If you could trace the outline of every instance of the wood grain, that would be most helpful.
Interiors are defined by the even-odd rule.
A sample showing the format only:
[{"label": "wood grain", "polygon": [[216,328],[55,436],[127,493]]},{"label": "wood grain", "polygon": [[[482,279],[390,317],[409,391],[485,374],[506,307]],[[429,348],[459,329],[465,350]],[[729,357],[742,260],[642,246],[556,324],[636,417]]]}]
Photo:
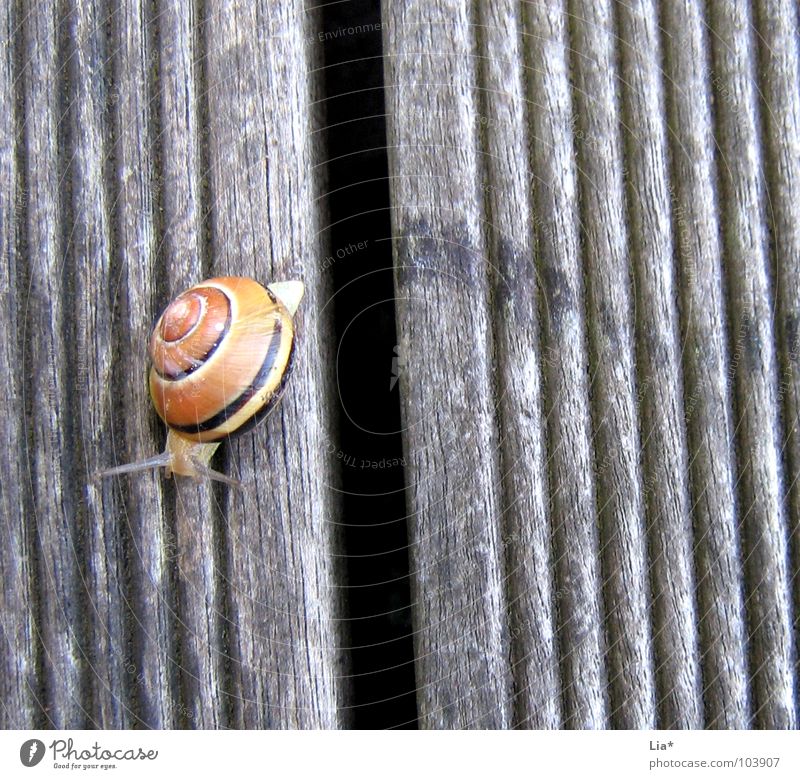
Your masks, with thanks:
[{"label": "wood grain", "polygon": [[755,79],[756,54],[749,8],[714,1],[711,5],[711,21],[716,31],[711,48],[716,76],[718,161],[730,345],[732,371],[736,388],[735,421],[743,554],[745,565],[745,601],[751,650],[749,659],[752,690],[752,714],[756,725],[771,728],[796,728],[792,619],[788,570],[788,531],[785,504],[785,484],[780,466],[783,434],[778,408],[778,364],[773,331],[773,287],[769,272],[763,156]]},{"label": "wood grain", "polygon": [[626,152],[628,239],[634,291],[636,338],[636,378],[649,548],[653,603],[658,719],[658,727],[698,727],[703,723],[693,553],[693,532],[690,509],[687,448],[672,225],[670,221],[671,204],[668,179],[665,107],[660,68],[661,52],[655,3],[639,2],[619,9],[621,65],[620,76],[623,132]]},{"label": "wood grain", "polygon": [[407,472],[407,496],[420,725],[424,727],[495,728],[512,725],[507,613],[505,603],[497,431],[494,416],[491,316],[476,137],[476,77],[469,3],[443,0],[422,5],[383,3],[389,158],[393,205],[399,354],[404,368],[400,377]]},{"label": "wood grain", "polygon": [[[767,195],[766,221],[772,235],[770,245],[770,269],[775,286],[776,307],[773,319],[778,357],[778,401],[782,408],[782,434],[781,449],[786,512],[790,547],[789,573],[793,596],[790,614],[794,614],[794,652],[796,658],[800,641],[800,621],[796,618],[800,607],[800,458],[800,283],[800,223],[797,218],[797,204],[800,200],[800,96],[794,87],[800,79],[800,44],[798,40],[798,8],[790,2],[760,2],[755,5],[755,24],[759,40],[758,67],[761,78],[759,109],[762,119]],[[800,710],[800,690],[795,679],[795,711]]]},{"label": "wood grain", "polygon": [[503,513],[502,541],[506,559],[506,594],[512,655],[514,726],[530,728],[560,727],[561,713],[555,591],[552,562],[546,460],[547,432],[544,416],[540,314],[541,301],[534,248],[539,230],[532,207],[532,183],[525,166],[518,163],[528,157],[529,134],[524,51],[527,43],[521,36],[521,7],[515,1],[481,5],[477,20],[478,96],[476,122],[481,157],[479,171],[483,202],[493,326],[495,334],[497,408]]},{"label": "wood grain", "polygon": [[84,535],[76,521],[76,460],[67,443],[74,434],[75,406],[68,364],[62,357],[67,351],[66,327],[71,325],[70,301],[64,289],[67,227],[66,202],[68,194],[60,149],[65,131],[59,98],[66,76],[63,63],[67,34],[51,8],[42,5],[31,8],[21,21],[23,114],[21,132],[24,154],[23,186],[28,194],[24,240],[26,264],[20,270],[27,281],[21,322],[22,364],[22,407],[26,409],[27,425],[22,465],[26,473],[34,547],[36,594],[42,656],[38,718],[55,727],[88,727],[92,721],[86,693],[89,682],[87,657],[80,640],[91,632],[80,568]]},{"label": "wood grain", "polygon": [[[595,462],[598,473],[598,518],[603,536],[604,563],[603,576],[607,589],[609,680],[615,693],[610,712],[617,723],[626,727],[653,727],[655,702],[649,696],[654,682],[668,688],[681,685],[682,657],[670,662],[676,628],[671,629],[667,603],[685,605],[679,575],[674,582],[671,560],[682,566],[681,555],[666,557],[662,538],[666,528],[657,520],[644,525],[650,494],[660,486],[647,484],[642,448],[645,440],[640,420],[647,386],[638,374],[632,256],[636,256],[627,222],[623,148],[623,76],[617,69],[612,3],[581,6],[571,3],[572,69],[575,76],[575,124],[580,188],[584,270],[586,279]],[[673,583],[678,585],[673,601],[660,591]],[[649,626],[640,609],[647,602],[653,612]],[[682,626],[691,625],[691,608]],[[670,711],[669,722],[675,724],[679,719]],[[645,590],[649,571],[650,591]]]},{"label": "wood grain", "polygon": [[212,252],[216,271],[276,280],[301,278],[307,286],[299,317],[300,342],[294,379],[284,401],[257,434],[239,439],[230,447],[231,460],[247,486],[241,495],[229,495],[224,505],[226,578],[234,725],[238,727],[336,727],[343,723],[341,679],[342,641],[335,562],[337,505],[329,443],[332,436],[332,344],[330,314],[320,313],[326,300],[317,258],[325,255],[320,236],[320,213],[312,206],[316,193],[312,174],[315,162],[309,118],[314,91],[309,87],[306,48],[311,22],[296,5],[210,2],[203,34],[207,53],[205,76],[209,117],[208,148]]},{"label": "wood grain", "polygon": [[[4,45],[0,63],[0,104],[8,109],[0,111],[0,175],[0,316],[6,335],[0,342],[0,390],[5,400],[5,412],[0,419],[0,513],[0,702],[0,722],[3,727],[24,729],[39,726],[43,719],[36,702],[39,691],[38,665],[41,661],[41,645],[35,622],[37,605],[35,581],[36,562],[33,529],[24,518],[31,515],[30,491],[24,464],[19,454],[25,450],[23,375],[19,369],[23,359],[23,343],[20,332],[25,313],[17,287],[25,277],[25,261],[17,238],[25,233],[28,193],[21,185],[20,167],[22,136],[20,116],[17,56],[21,47]],[[10,3],[0,8],[0,38],[9,41],[16,35],[19,21]]]},{"label": "wood grain", "polygon": [[539,250],[538,264],[542,325],[542,355],[545,395],[545,417],[548,428],[547,466],[560,657],[561,695],[564,724],[570,727],[599,728],[607,726],[606,672],[603,654],[602,612],[595,470],[593,462],[586,314],[580,247],[580,219],[577,200],[578,174],[571,135],[574,117],[569,78],[569,38],[567,10],[563,3],[550,6],[534,4],[526,6],[525,31],[528,114],[530,125],[530,176]]},{"label": "wood grain", "polygon": [[[23,16],[21,44],[5,48],[0,84],[4,91],[3,136],[20,144],[3,145],[1,206],[3,218],[3,322],[16,336],[3,343],[2,364],[23,366],[2,376],[13,411],[4,422],[5,446],[3,499],[3,603],[14,616],[4,620],[3,725],[22,727],[336,727],[347,721],[341,680],[342,658],[334,464],[329,457],[332,387],[330,322],[316,313],[327,297],[315,257],[324,256],[314,173],[322,152],[311,144],[312,63],[307,45],[314,19],[299,7],[208,5],[203,20],[184,2],[149,7],[78,1],[62,17],[39,7]],[[147,332],[159,309],[190,282],[223,271],[262,279],[303,278],[307,291],[300,317],[300,355],[286,402],[266,425],[228,449],[229,467],[247,482],[238,495],[183,480],[174,485],[155,473],[96,482],[90,478],[97,469],[149,456],[163,446],[164,431],[153,419],[145,389]],[[6,10],[4,37],[13,38],[14,15]],[[6,484],[20,467],[28,476]],[[233,39],[242,58],[229,57]]]},{"label": "wood grain", "polygon": [[[157,175],[155,196],[162,211],[163,247],[159,253],[166,263],[166,272],[155,276],[162,299],[155,312],[196,280],[220,274],[207,238],[212,205],[207,191],[208,164],[204,156],[203,112],[207,97],[204,69],[208,55],[202,35],[206,19],[199,17],[196,6],[187,16],[185,4],[178,2],[165,5],[156,20],[158,72],[164,74],[158,86],[159,104],[157,131],[153,133]],[[226,570],[224,560],[226,539],[221,491],[206,483],[199,486],[177,479],[164,538],[172,541],[168,565],[173,568],[175,613],[172,639],[177,660],[174,695],[180,703],[173,714],[182,727],[218,728],[231,726],[232,701],[229,678],[225,594]]]},{"label": "wood grain", "polygon": [[718,196],[715,187],[716,167],[711,107],[712,76],[706,66],[709,43],[701,3],[687,2],[663,6],[666,101],[671,151],[670,197],[674,250],[677,255],[684,385],[684,417],[687,428],[692,492],[697,596],[706,726],[745,728],[749,721],[749,694],[744,606],[741,588],[740,519],[735,496],[736,470],[733,442],[732,390],[729,379],[730,359],[722,275],[722,247],[719,235]]},{"label": "wood grain", "polygon": [[[113,100],[115,180],[120,182],[114,203],[116,235],[112,290],[116,320],[116,355],[111,391],[122,407],[116,418],[125,420],[113,434],[119,443],[108,454],[107,463],[144,459],[164,444],[164,432],[152,416],[141,412],[148,408],[146,343],[155,312],[171,297],[203,274],[199,258],[197,190],[200,167],[190,156],[197,153],[195,84],[191,64],[195,54],[192,31],[197,20],[174,5],[163,4],[156,19],[135,7],[113,13],[115,38],[119,43],[113,53]],[[180,664],[176,569],[180,549],[171,490],[163,490],[159,474],[120,480],[122,500],[118,515],[128,537],[128,630],[131,637],[125,659],[126,682],[138,725],[157,728],[185,726],[188,706],[178,693]],[[160,87],[150,79],[153,68],[160,74]],[[169,260],[171,286],[167,286],[165,259]],[[176,54],[172,60],[165,49]]]},{"label": "wood grain", "polygon": [[[65,308],[62,328],[64,347],[75,355],[65,363],[66,416],[60,421],[66,439],[59,458],[71,468],[62,488],[66,520],[72,524],[76,544],[70,549],[79,572],[78,601],[82,606],[78,638],[87,673],[82,698],[92,701],[92,709],[86,711],[87,726],[131,727],[132,719],[124,698],[123,659],[127,641],[124,620],[123,530],[101,503],[85,497],[84,486],[109,434],[110,415],[103,399],[111,380],[112,366],[110,276],[108,259],[111,254],[111,195],[106,167],[109,156],[107,41],[103,29],[108,9],[100,2],[77,3],[65,20],[61,20],[63,62],[61,72],[64,102],[60,107],[59,119],[61,139],[71,153],[65,157],[63,145],[59,150],[62,166],[61,208],[65,223],[65,242],[62,248],[62,285],[58,292]],[[55,583],[55,597],[66,603]]]},{"label": "wood grain", "polygon": [[[383,0],[382,29],[406,495],[418,714],[422,728],[797,728],[800,586],[800,228],[796,216],[800,182],[800,17],[791,0],[635,2],[432,0],[424,4]],[[0,286],[0,389],[6,399],[0,432],[0,728],[346,728],[361,720],[348,663],[340,474],[333,292],[320,259],[329,256],[326,180],[325,97],[319,10],[293,0],[169,0],[156,4],[70,0],[59,5],[6,3],[0,11]],[[241,491],[149,473],[96,481],[95,471],[155,454],[166,440],[147,399],[145,341],[156,316],[175,294],[201,278],[222,273],[305,281],[295,373],[282,403],[263,426],[221,446],[215,466],[243,480]],[[363,370],[375,370],[385,355],[364,354]]]}]

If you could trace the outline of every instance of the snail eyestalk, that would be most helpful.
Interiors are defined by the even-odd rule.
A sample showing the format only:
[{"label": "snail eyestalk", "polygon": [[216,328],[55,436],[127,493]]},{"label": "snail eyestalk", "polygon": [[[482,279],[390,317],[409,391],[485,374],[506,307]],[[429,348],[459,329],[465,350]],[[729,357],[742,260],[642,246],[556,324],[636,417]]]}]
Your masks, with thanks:
[{"label": "snail eyestalk", "polygon": [[144,460],[94,472],[92,479],[96,481],[107,477],[156,469],[169,466],[171,462],[171,457],[167,451]]},{"label": "snail eyestalk", "polygon": [[117,475],[121,475],[155,469],[164,468],[166,477],[170,478],[172,474],[190,477],[198,481],[206,478],[224,483],[237,488],[243,487],[241,482],[209,467],[208,463],[218,447],[219,443],[198,444],[180,437],[170,430],[168,434],[166,449],[160,454],[141,461],[103,470],[93,474],[95,480]]}]

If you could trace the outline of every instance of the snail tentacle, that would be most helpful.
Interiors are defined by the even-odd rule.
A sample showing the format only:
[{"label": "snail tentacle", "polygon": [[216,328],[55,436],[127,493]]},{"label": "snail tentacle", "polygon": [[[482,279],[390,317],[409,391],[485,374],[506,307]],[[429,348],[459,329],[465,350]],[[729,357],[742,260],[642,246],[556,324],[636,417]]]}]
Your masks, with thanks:
[{"label": "snail tentacle", "polygon": [[140,461],[110,468],[98,471],[93,474],[92,479],[96,481],[106,477],[155,469],[162,467],[168,467],[172,461],[171,455],[166,450],[162,453]]}]

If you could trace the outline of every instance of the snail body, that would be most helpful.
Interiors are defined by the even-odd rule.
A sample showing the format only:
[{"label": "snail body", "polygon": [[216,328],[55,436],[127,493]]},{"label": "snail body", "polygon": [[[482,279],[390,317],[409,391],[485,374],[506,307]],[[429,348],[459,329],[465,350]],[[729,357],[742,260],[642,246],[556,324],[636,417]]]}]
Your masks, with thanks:
[{"label": "snail body", "polygon": [[294,316],[305,291],[301,281],[275,283],[265,287],[252,279],[241,277],[219,277],[200,282],[174,299],[157,320],[149,341],[150,370],[149,389],[154,408],[169,429],[165,451],[147,460],[102,471],[99,475],[105,476],[164,467],[167,476],[173,473],[197,478],[203,476],[236,485],[236,480],[209,468],[208,464],[220,441],[251,428],[265,418],[280,399],[290,373],[295,343]]}]

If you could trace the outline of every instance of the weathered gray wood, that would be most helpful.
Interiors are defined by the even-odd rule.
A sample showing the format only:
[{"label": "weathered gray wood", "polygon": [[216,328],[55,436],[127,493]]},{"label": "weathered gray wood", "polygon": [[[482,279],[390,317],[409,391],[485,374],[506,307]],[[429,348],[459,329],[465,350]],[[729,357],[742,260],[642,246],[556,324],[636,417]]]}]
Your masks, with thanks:
[{"label": "weathered gray wood", "polygon": [[[332,359],[329,317],[316,315],[325,295],[316,257],[324,256],[314,174],[322,153],[311,145],[312,72],[308,43],[314,19],[298,5],[208,8],[216,24],[206,26],[184,2],[163,6],[151,17],[148,7],[79,2],[63,18],[44,6],[24,15],[21,44],[4,46],[0,85],[3,91],[0,209],[3,231],[2,322],[11,335],[2,345],[3,382],[10,412],[4,422],[2,517],[3,726],[114,727],[335,727],[347,722],[344,701],[337,559],[335,475],[326,444],[330,439]],[[283,411],[235,447],[228,467],[243,476],[247,488],[235,496],[203,484],[166,482],[160,474],[144,474],[97,483],[88,479],[96,469],[154,454],[165,439],[147,401],[145,344],[151,321],[172,295],[204,276],[221,272],[247,274],[266,281],[297,276],[306,282],[296,372]],[[15,36],[12,10],[3,7],[4,41]],[[258,115],[261,124],[242,134],[242,121]],[[229,56],[232,39],[239,41],[241,59]]]},{"label": "weathered gray wood", "polygon": [[[170,264],[175,286],[162,293],[163,299],[185,287],[201,273],[197,264],[192,276],[185,274],[186,254],[193,258],[197,251],[196,235],[193,244],[184,233],[175,241],[177,212],[193,223],[197,215],[173,205],[198,179],[198,165],[187,164],[185,148],[196,148],[183,120],[192,116],[195,88],[184,59],[190,59],[192,16],[163,5],[155,21],[135,5],[114,12],[113,85],[108,96],[113,125],[115,251],[112,261],[111,296],[115,313],[113,379],[103,403],[116,417],[104,462],[110,464],[149,457],[164,439],[163,430],[149,414],[141,412],[150,405],[145,378],[147,369],[146,343],[158,301],[155,289],[164,289],[164,277],[156,271],[165,255],[177,258]],[[178,556],[178,541],[162,490],[160,475],[153,474],[118,481],[122,504],[115,507],[128,546],[128,643],[124,656],[124,678],[138,727],[179,727],[186,707],[178,694],[177,620],[173,574]],[[171,63],[158,47],[165,40],[185,57]],[[150,70],[155,64],[160,75],[161,89],[151,82]],[[157,154],[163,147],[172,150],[169,155]],[[163,203],[164,223],[158,218]]]},{"label": "weathered gray wood", "polygon": [[[60,258],[62,284],[54,292],[64,304],[64,320],[52,324],[62,329],[64,353],[57,358],[64,366],[65,403],[59,422],[63,439],[56,455],[62,462],[64,481],[60,484],[63,520],[72,525],[75,541],[70,550],[78,569],[77,602],[82,611],[73,626],[86,668],[85,687],[81,694],[88,727],[130,727],[133,717],[124,700],[123,661],[127,639],[124,623],[123,563],[125,555],[120,543],[120,526],[101,504],[86,500],[84,485],[109,435],[109,420],[102,403],[112,372],[108,257],[111,253],[110,194],[105,168],[108,159],[107,64],[109,56],[103,22],[109,13],[105,4],[91,1],[76,3],[67,17],[60,21],[60,85],[63,99],[59,111],[61,196],[60,207],[66,230]],[[54,578],[52,591],[42,595],[67,602]]]},{"label": "weathered gray wood", "polygon": [[21,273],[28,283],[24,293],[25,312],[20,324],[25,351],[22,358],[23,407],[29,410],[26,446],[22,461],[28,473],[31,515],[26,520],[33,525],[37,611],[42,645],[42,667],[40,708],[45,723],[58,727],[86,727],[92,723],[86,695],[87,661],[80,640],[89,633],[86,591],[80,582],[80,530],[74,521],[76,510],[76,461],[69,447],[75,395],[64,356],[69,349],[63,328],[73,321],[70,300],[63,289],[66,227],[64,172],[59,154],[60,135],[65,132],[60,101],[63,86],[63,41],[56,9],[45,4],[31,8],[21,21],[22,49],[24,182],[28,197],[23,247],[28,262]]},{"label": "weathered gray wood", "polygon": [[549,470],[562,674],[562,691],[565,725],[572,727],[603,727],[607,725],[606,672],[603,660],[602,609],[594,459],[592,450],[586,319],[580,249],[577,165],[572,153],[573,102],[569,82],[569,38],[566,5],[530,6],[527,27],[529,49],[531,144],[531,166],[535,195],[534,206],[539,229],[546,401],[546,416],[549,428],[548,466]]},{"label": "weathered gray wood", "polygon": [[[774,280],[777,308],[774,320],[779,358],[778,397],[783,409],[783,439],[781,443],[791,557],[789,574],[794,596],[794,652],[796,658],[800,644],[800,547],[800,433],[797,423],[800,418],[800,222],[797,209],[800,202],[800,154],[798,150],[800,135],[800,95],[796,87],[800,80],[800,57],[798,35],[798,5],[789,1],[756,3],[755,25],[758,32],[761,103],[767,189],[767,223],[771,228],[770,260]],[[795,712],[800,711],[800,690],[795,678]]]},{"label": "weathered gray wood", "polygon": [[[534,194],[533,205],[539,250],[538,265],[541,304],[545,407],[548,435],[547,463],[557,611],[563,723],[570,727],[602,727],[607,724],[606,675],[603,660],[602,621],[595,488],[588,394],[588,362],[583,284],[580,258],[576,168],[571,137],[573,112],[569,81],[569,38],[565,5],[526,4],[525,33],[531,180]],[[579,643],[571,640],[576,632],[583,638]]]},{"label": "weathered gray wood", "polygon": [[[800,302],[798,11],[789,1],[627,3],[436,0],[426,4],[384,2],[385,69],[413,592],[417,693],[422,727],[796,727],[800,535]],[[319,260],[324,252],[322,95],[317,13],[291,1],[119,4],[111,0],[75,0],[56,9],[7,2],[0,11],[0,178],[0,387],[7,398],[0,436],[0,727],[348,727],[352,711],[345,659],[337,473],[330,292]],[[145,343],[152,320],[173,295],[198,279],[219,273],[305,280],[295,374],[282,404],[265,425],[222,447],[215,465],[245,480],[243,491],[143,474],[93,483],[94,470],[156,453],[166,436],[147,399]]]},{"label": "weathered gray wood", "polygon": [[736,501],[728,343],[722,277],[711,104],[712,76],[707,71],[708,39],[701,3],[690,1],[663,5],[665,79],[671,150],[670,190],[674,250],[677,255],[684,377],[684,415],[687,426],[695,535],[696,580],[706,726],[745,728],[749,721],[749,689],[746,662],[746,632],[741,584],[742,570]]},{"label": "weathered gray wood", "polygon": [[625,133],[628,188],[629,247],[633,276],[637,339],[637,382],[643,463],[645,468],[644,491],[650,536],[650,563],[652,575],[658,718],[659,727],[699,727],[703,721],[694,573],[692,525],[689,500],[688,468],[673,241],[670,216],[664,95],[662,90],[661,51],[655,3],[645,0],[620,8],[622,122]]},{"label": "weathered gray wood", "polygon": [[[673,517],[653,515],[646,535],[643,521],[652,501],[663,506],[660,491],[669,486],[647,482],[647,470],[656,456],[642,457],[648,434],[641,417],[651,375],[637,372],[642,360],[635,337],[634,266],[637,249],[627,225],[623,154],[624,76],[618,69],[613,3],[571,4],[573,65],[575,80],[575,126],[579,168],[591,362],[595,462],[598,473],[598,508],[604,552],[609,670],[612,722],[623,727],[653,727],[656,711],[665,713],[665,726],[696,724],[696,705],[685,712],[685,697],[691,698],[691,641],[676,644],[674,639],[689,627],[693,616],[684,568],[689,558],[686,541],[667,557],[665,540]],[[637,161],[637,176],[654,175],[651,160]],[[651,626],[641,610],[644,605],[655,607]],[[664,707],[658,692],[680,700]],[[644,144],[658,143],[649,137]],[[648,540],[651,556],[645,555]]]},{"label": "weathered gray wood", "polygon": [[[205,77],[206,43],[202,32],[208,20],[197,16],[197,9],[188,10],[185,3],[176,2],[164,7],[164,16],[157,16],[158,61],[160,66],[158,133],[153,135],[158,153],[157,196],[163,209],[164,259],[167,272],[158,280],[164,295],[157,310],[195,281],[221,273],[206,239],[214,193],[204,189],[208,163],[204,156],[204,108],[208,97]],[[174,515],[166,533],[175,542],[170,562],[175,567],[175,633],[177,668],[178,723],[187,727],[232,727],[229,670],[227,666],[225,585],[228,575],[224,562],[225,530],[220,491],[206,483],[199,487],[183,480],[175,482]]]},{"label": "weathered gray wood", "polygon": [[[669,727],[748,726],[750,709],[732,436],[732,402],[746,398],[750,379],[730,388],[726,375],[736,355],[726,338],[722,276],[709,87],[717,78],[702,69],[707,48],[696,4],[614,6],[573,3],[569,10],[575,91],[569,87],[564,10],[534,3],[524,6],[533,198],[507,160],[523,160],[515,64],[519,62],[514,5],[478,3],[474,43],[462,31],[467,11],[456,3],[427,8],[424,21],[407,9],[386,8],[390,134],[397,257],[398,329],[404,339],[406,447],[411,456],[445,436],[452,419],[450,408],[425,415],[423,403],[465,363],[459,333],[484,330],[462,307],[467,291],[452,287],[449,310],[437,297],[449,270],[443,245],[454,236],[444,214],[452,209],[468,216],[469,247],[481,249],[470,222],[477,221],[499,282],[493,306],[502,493],[511,638],[516,723],[547,725],[562,715],[566,724]],[[417,574],[418,677],[435,685],[419,690],[424,724],[443,724],[428,716],[432,701],[465,694],[457,672],[441,683],[431,654],[452,628],[447,593],[426,572]],[[523,518],[553,522],[555,584],[559,608],[563,716],[548,693],[548,551]],[[446,487],[460,477],[455,456],[414,462],[409,475],[413,517],[436,495],[450,508]],[[748,604],[786,637],[789,600],[775,600],[785,582],[780,531],[759,559],[778,581],[750,586],[775,609]],[[748,670],[769,679],[759,660],[779,661],[780,676],[766,685],[786,698],[793,690],[784,640],[774,652],[757,642]],[[536,469],[543,450],[532,416],[542,401],[548,425],[549,503],[538,502],[543,486]],[[530,278],[531,226],[541,251],[541,336]],[[535,699],[526,696],[530,658],[537,654],[546,678]],[[453,538],[437,538],[433,549],[416,550],[423,561],[450,556]],[[574,191],[580,174],[585,266],[581,268]],[[768,401],[757,414],[765,438],[779,421]],[[660,11],[666,24],[667,91],[662,88]],[[465,170],[483,184],[484,210],[477,206]],[[482,166],[471,159],[475,127],[486,155]],[[468,293],[481,311],[484,301],[480,275]],[[770,511],[744,521],[759,529],[778,504],[769,501]],[[777,466],[764,484],[780,496]],[[481,569],[470,586],[479,591],[486,577]],[[747,307],[738,299],[730,305],[740,318]],[[792,360],[790,323],[783,352]],[[783,131],[782,148],[789,148],[796,135]],[[585,326],[581,281],[585,275],[587,315]],[[524,621],[535,602],[540,621]],[[564,309],[575,318],[566,338]],[[737,56],[748,50],[744,38],[734,45]],[[578,151],[577,171],[570,153],[573,140]],[[437,324],[437,331],[419,326],[419,319]],[[530,364],[524,372],[519,359],[527,351]],[[542,364],[543,402],[536,369]],[[585,375],[591,353],[591,385]],[[599,540],[592,518],[600,517]],[[520,466],[523,446],[530,457]]]},{"label": "weathered gray wood", "polygon": [[731,361],[736,390],[735,423],[739,470],[738,482],[745,569],[745,601],[751,645],[750,664],[754,724],[762,727],[781,728],[796,726],[792,619],[790,609],[785,488],[780,468],[783,435],[778,410],[778,368],[773,331],[772,286],[769,276],[763,158],[760,146],[761,131],[756,88],[756,50],[749,7],[715,1],[711,5],[711,23],[715,31],[711,44],[715,72],[716,126],[725,265],[729,317]]},{"label": "weathered gray wood", "polygon": [[546,461],[546,447],[539,317],[540,299],[534,249],[536,237],[531,178],[527,166],[519,163],[528,157],[528,112],[522,36],[522,6],[515,1],[479,5],[477,45],[479,90],[476,119],[483,158],[479,171],[484,207],[484,230],[487,236],[487,261],[493,283],[492,302],[496,349],[497,405],[503,506],[502,537],[507,566],[507,602],[512,655],[514,726],[530,728],[558,727],[562,724],[559,688],[558,651],[551,552]]},{"label": "weathered gray wood", "polygon": [[407,494],[420,723],[424,727],[509,727],[512,723],[508,633],[503,586],[502,508],[499,491],[498,444],[494,417],[491,321],[476,137],[476,73],[469,2],[439,0],[423,5],[383,2],[386,90],[395,248],[399,353],[404,367],[400,378],[407,470]]},{"label": "weathered gray wood", "polygon": [[[4,400],[4,412],[0,418],[0,589],[0,727],[26,729],[42,725],[43,717],[37,713],[36,698],[39,686],[37,675],[41,649],[35,626],[35,567],[33,529],[25,519],[30,513],[30,497],[26,467],[19,454],[25,449],[21,325],[25,310],[18,291],[25,267],[16,238],[23,233],[28,201],[27,191],[20,184],[18,157],[22,127],[17,109],[18,84],[15,57],[18,50],[15,45],[4,45],[0,57],[0,103],[7,110],[0,110],[0,216],[0,319],[6,336],[0,340],[0,391]],[[10,44],[16,34],[18,20],[10,3],[0,7],[0,40]]]},{"label": "weathered gray wood", "polygon": [[299,313],[300,338],[294,379],[282,404],[263,427],[229,447],[231,467],[247,482],[245,491],[227,496],[225,519],[233,704],[233,725],[240,727],[334,727],[343,723],[338,709],[343,693],[338,675],[342,649],[334,561],[337,508],[332,459],[328,456],[331,427],[332,344],[330,314],[319,313],[325,301],[317,257],[324,256],[318,212],[314,208],[313,154],[309,129],[310,105],[315,92],[309,87],[306,42],[311,36],[311,18],[304,15],[300,4],[210,2],[206,10],[213,23],[204,28],[207,56],[205,71],[210,125],[208,139],[212,249],[215,270],[274,280],[303,279],[307,291]]}]

